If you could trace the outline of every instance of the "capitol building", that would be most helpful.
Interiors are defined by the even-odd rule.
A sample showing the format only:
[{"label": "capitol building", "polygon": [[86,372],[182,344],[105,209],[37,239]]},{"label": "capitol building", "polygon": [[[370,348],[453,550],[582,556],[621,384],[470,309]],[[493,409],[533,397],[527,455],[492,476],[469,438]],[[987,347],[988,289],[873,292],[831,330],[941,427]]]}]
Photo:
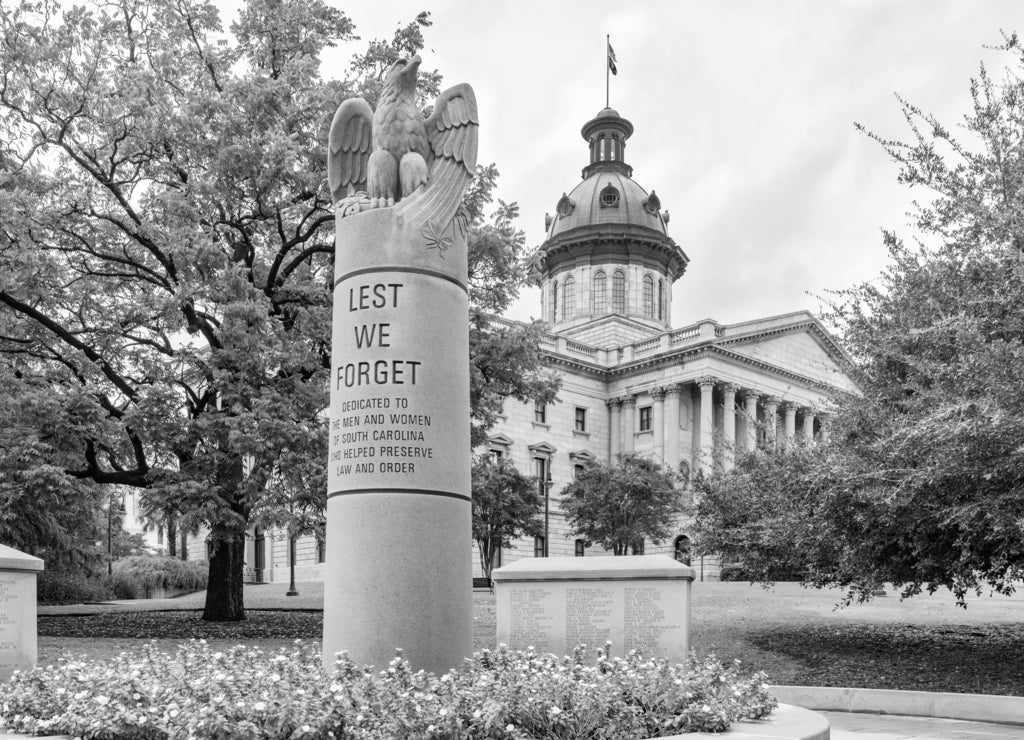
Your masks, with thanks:
[{"label": "capitol building", "polygon": [[[521,540],[502,552],[499,566],[525,557],[606,555],[571,536],[558,505],[559,493],[589,460],[613,461],[620,452],[644,454],[682,472],[730,470],[736,454],[760,446],[827,439],[829,427],[827,411],[837,394],[857,392],[847,373],[850,360],[817,318],[805,310],[725,325],[707,317],[676,329],[670,322],[673,286],[684,278],[690,257],[669,235],[669,214],[653,188],[649,192],[635,180],[625,152],[634,126],[616,111],[606,107],[581,127],[589,156],[580,181],[561,195],[552,194],[553,214],[546,216],[546,237],[540,249],[542,315],[549,326],[542,340],[543,363],[561,376],[562,385],[555,403],[540,406],[507,400],[501,420],[490,432],[487,452],[511,461],[522,471],[535,476],[544,500],[544,535]],[[300,537],[293,548],[284,533],[254,531],[247,547],[246,580],[288,582],[293,557],[296,580],[323,579],[324,545],[313,537]],[[699,578],[716,579],[720,566],[713,554],[692,554],[685,515],[680,517],[670,541],[644,544],[646,554],[664,552],[692,562]],[[190,537],[186,549],[188,558],[206,557],[201,537]],[[474,573],[480,574],[478,556],[473,552]]]}]

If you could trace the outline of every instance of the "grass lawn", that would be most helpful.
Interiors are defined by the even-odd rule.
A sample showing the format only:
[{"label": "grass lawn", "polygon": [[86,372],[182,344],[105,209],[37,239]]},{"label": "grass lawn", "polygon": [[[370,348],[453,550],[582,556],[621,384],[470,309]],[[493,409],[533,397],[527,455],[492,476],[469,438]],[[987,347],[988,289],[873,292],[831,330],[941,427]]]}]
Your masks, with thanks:
[{"label": "grass lawn", "polygon": [[[766,670],[772,683],[1024,695],[1024,596],[973,598],[965,610],[957,607],[949,594],[921,596],[901,602],[896,594],[837,611],[838,592],[806,590],[795,584],[780,584],[771,590],[739,583],[695,583],[693,589],[693,645],[699,654],[715,653],[723,660],[740,659],[749,670]],[[137,648],[152,638],[169,648],[185,639],[204,638],[216,645],[253,644],[270,651],[296,640],[319,641],[322,622],[322,583],[302,583],[301,597],[285,598],[283,585],[246,587],[247,621],[239,623],[204,623],[200,618],[203,594],[156,602],[139,602],[124,606],[41,607],[39,621],[39,663],[48,665],[67,653],[98,658]],[[494,597],[485,591],[474,592],[474,643],[476,649],[495,646]]]}]

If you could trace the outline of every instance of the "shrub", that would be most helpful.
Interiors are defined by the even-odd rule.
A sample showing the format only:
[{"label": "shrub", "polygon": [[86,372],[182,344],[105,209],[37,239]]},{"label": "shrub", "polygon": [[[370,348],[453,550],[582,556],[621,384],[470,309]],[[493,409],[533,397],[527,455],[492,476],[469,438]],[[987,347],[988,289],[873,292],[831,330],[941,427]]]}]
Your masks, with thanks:
[{"label": "shrub", "polygon": [[103,582],[110,599],[126,600],[137,599],[142,596],[142,589],[136,579],[122,573],[116,572],[103,578]]},{"label": "shrub", "polygon": [[412,670],[400,656],[379,674],[340,655],[330,678],[323,675],[318,651],[300,644],[270,655],[242,646],[215,653],[202,641],[181,645],[173,655],[148,644],[141,656],[124,653],[108,662],[68,661],[16,675],[0,691],[0,728],[7,731],[124,740],[139,738],[329,738],[359,740],[421,738],[425,740],[502,738],[512,740],[545,737],[585,740],[655,737],[689,731],[723,731],[736,719],[766,717],[777,703],[766,691],[763,673],[741,678],[737,665],[726,667],[713,658],[678,666],[632,654],[626,659],[611,658],[605,649],[594,664],[585,664],[583,647],[564,658],[505,649],[480,652],[462,668],[439,677]]},{"label": "shrub", "polygon": [[203,563],[187,561],[169,557],[150,555],[138,555],[121,559],[114,563],[114,574],[132,579],[140,588],[139,596],[148,595],[158,589],[194,591],[205,589],[207,584],[207,570]]},{"label": "shrub", "polygon": [[37,601],[46,604],[70,604],[103,601],[108,600],[111,596],[108,586],[101,578],[78,572],[44,570],[38,574],[37,585]]}]

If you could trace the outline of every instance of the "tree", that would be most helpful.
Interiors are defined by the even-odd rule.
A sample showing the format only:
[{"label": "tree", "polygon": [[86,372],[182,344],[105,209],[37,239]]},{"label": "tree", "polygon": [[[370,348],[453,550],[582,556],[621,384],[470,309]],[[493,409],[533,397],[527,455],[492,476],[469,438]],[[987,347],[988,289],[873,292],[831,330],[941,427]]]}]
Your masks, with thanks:
[{"label": "tree", "polygon": [[[25,394],[58,387],[47,417],[20,414],[18,430],[38,447],[10,458],[21,477],[49,476],[49,484],[72,495],[114,483],[143,489],[143,506],[151,518],[189,531],[201,524],[211,529],[210,575],[204,619],[243,619],[242,584],[245,531],[254,522],[292,520],[287,511],[309,512],[311,500],[323,509],[325,490],[297,492],[297,485],[320,485],[325,459],[333,256],[332,213],[325,182],[324,144],[330,119],[341,100],[356,92],[374,96],[372,72],[401,53],[421,49],[426,13],[356,58],[346,80],[323,81],[318,54],[326,46],[355,39],[346,15],[320,2],[249,0],[225,40],[215,4],[204,2],[118,0],[61,10],[57,2],[22,2],[0,8],[0,209],[6,216],[0,228],[0,361]],[[485,218],[497,171],[485,167],[469,201],[474,254],[493,255],[506,248],[513,255],[491,272],[476,259],[473,292],[487,306],[507,305],[524,276],[521,233],[510,224],[516,207],[503,205],[497,218]],[[537,355],[535,328],[513,332],[517,341],[506,354],[480,340],[478,406],[509,395],[553,394],[548,378],[509,378],[502,365],[513,361],[520,375]],[[439,76],[431,73],[421,93],[435,95]],[[489,299],[494,280],[503,282]]]},{"label": "tree", "polygon": [[635,553],[642,548],[645,538],[658,545],[671,534],[673,516],[682,511],[682,499],[674,475],[652,460],[635,454],[618,455],[617,463],[611,465],[595,462],[588,463],[572,482],[563,490],[560,505],[573,534],[584,538],[588,544],[596,543],[617,555],[626,555],[631,550]]},{"label": "tree", "polygon": [[[750,566],[775,537],[800,551],[799,560],[815,584],[848,586],[850,597],[865,598],[878,582],[891,581],[907,596],[946,587],[962,602],[966,593],[987,587],[1008,594],[1024,574],[1024,411],[1019,391],[1024,385],[1024,183],[1024,58],[1016,36],[1006,38],[1005,49],[1017,56],[1017,67],[996,84],[983,67],[970,86],[974,109],[963,119],[957,138],[936,118],[901,100],[911,135],[909,142],[893,141],[871,133],[898,166],[900,182],[929,191],[931,202],[915,205],[916,243],[911,247],[890,231],[883,235],[892,262],[879,279],[834,295],[832,317],[859,367],[855,378],[864,394],[839,400],[832,448],[779,457],[757,456],[738,467],[738,475],[712,483],[698,518],[708,542],[724,548],[730,539],[751,544],[735,552]],[[753,510],[753,516],[734,516],[711,511],[712,497],[722,507],[733,492],[740,499],[732,508]]]},{"label": "tree", "polygon": [[481,567],[489,582],[496,557],[501,548],[513,547],[513,540],[525,535],[535,536],[543,533],[543,523],[539,516],[544,501],[538,490],[536,478],[523,475],[511,462],[501,459],[496,462],[487,457],[479,457],[472,467],[472,518],[473,538],[478,547]]}]

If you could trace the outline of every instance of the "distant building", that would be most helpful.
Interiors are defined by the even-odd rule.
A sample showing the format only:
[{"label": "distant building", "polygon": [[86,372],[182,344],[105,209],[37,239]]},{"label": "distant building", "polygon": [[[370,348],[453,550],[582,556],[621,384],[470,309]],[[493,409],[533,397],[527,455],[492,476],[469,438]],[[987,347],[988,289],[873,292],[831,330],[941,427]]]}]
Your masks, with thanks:
[{"label": "distant building", "polygon": [[[556,403],[546,406],[507,402],[502,420],[490,433],[488,450],[511,460],[519,469],[536,476],[545,499],[545,536],[521,541],[501,555],[505,564],[520,558],[604,554],[572,538],[557,503],[560,491],[587,460],[612,461],[618,453],[638,452],[685,471],[730,470],[736,453],[759,445],[823,439],[828,435],[827,410],[835,394],[856,391],[845,370],[850,360],[817,319],[804,311],[725,325],[708,318],[674,330],[670,321],[673,284],[683,276],[690,259],[668,234],[669,215],[653,190],[648,192],[634,180],[624,155],[633,124],[608,107],[581,128],[590,156],[579,184],[557,199],[554,215],[546,218],[547,237],[542,245],[541,303],[549,329],[542,343],[545,364],[562,375],[562,388]],[[287,536],[256,530],[247,551],[247,577],[252,580],[287,581],[290,563]],[[305,536],[296,542],[296,580],[322,579],[324,558],[322,543]],[[680,517],[676,537],[646,552],[667,552],[684,559],[690,556],[687,520]],[[718,560],[708,557],[692,561],[700,577],[717,578]],[[204,545],[188,543],[188,558],[205,557]]]}]

